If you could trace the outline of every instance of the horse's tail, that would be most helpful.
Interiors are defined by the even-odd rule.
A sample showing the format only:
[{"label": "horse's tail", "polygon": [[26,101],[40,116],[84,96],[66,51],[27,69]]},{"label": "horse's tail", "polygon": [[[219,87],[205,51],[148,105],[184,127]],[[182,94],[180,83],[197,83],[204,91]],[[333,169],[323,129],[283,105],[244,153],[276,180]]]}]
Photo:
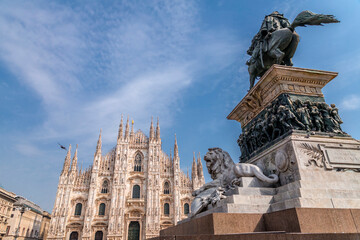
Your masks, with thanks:
[{"label": "horse's tail", "polygon": [[336,23],[341,22],[338,20],[332,15],[317,14],[307,10],[308,11],[303,11],[297,15],[292,24],[291,23],[291,28],[294,29],[299,26],[314,25],[321,25],[324,23]]}]

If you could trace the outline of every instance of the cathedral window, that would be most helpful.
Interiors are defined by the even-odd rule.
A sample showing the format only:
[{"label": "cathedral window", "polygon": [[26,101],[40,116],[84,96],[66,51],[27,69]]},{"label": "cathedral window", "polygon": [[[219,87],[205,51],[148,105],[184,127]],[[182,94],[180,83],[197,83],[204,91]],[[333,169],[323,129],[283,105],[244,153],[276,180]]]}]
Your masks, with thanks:
[{"label": "cathedral window", "polygon": [[189,214],[189,205],[190,204],[186,203],[184,205],[184,214],[187,215]]},{"label": "cathedral window", "polygon": [[164,185],[164,194],[170,194],[170,186],[168,182],[165,182]]},{"label": "cathedral window", "polygon": [[75,209],[75,214],[73,215],[78,216],[82,215],[81,214],[82,208],[82,204],[81,203],[77,203]]},{"label": "cathedral window", "polygon": [[97,231],[95,234],[95,240],[102,240],[103,238],[103,232],[101,231]]},{"label": "cathedral window", "polygon": [[170,208],[169,203],[165,203],[164,206],[164,215],[169,215],[170,213]]},{"label": "cathedral window", "polygon": [[140,186],[138,185],[134,185],[133,188],[132,198],[138,198],[136,199],[140,198]]},{"label": "cathedral window", "polygon": [[105,179],[102,185],[101,192],[102,193],[108,193],[109,182],[106,180]]},{"label": "cathedral window", "polygon": [[72,232],[70,235],[70,240],[78,240],[78,232]]},{"label": "cathedral window", "polygon": [[141,156],[139,152],[137,155],[136,153],[134,164],[134,171],[141,172]]},{"label": "cathedral window", "polygon": [[99,206],[99,216],[104,216],[105,214],[105,207],[106,207],[105,203],[101,203]]}]

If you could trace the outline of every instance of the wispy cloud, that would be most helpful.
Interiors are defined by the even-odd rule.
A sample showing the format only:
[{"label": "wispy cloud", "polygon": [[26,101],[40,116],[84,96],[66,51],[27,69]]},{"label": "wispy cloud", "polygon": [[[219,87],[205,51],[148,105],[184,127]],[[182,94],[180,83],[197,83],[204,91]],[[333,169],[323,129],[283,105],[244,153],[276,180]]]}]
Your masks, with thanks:
[{"label": "wispy cloud", "polygon": [[351,95],[349,96],[348,96],[342,101],[341,105],[344,110],[352,110],[359,109],[360,107],[360,96],[356,95]]},{"label": "wispy cloud", "polygon": [[104,131],[104,141],[113,142],[114,127],[119,123],[121,113],[128,114],[137,120],[137,126],[146,130],[151,115],[160,116],[163,126],[169,126],[178,108],[185,90],[204,75],[224,69],[235,61],[238,45],[230,32],[216,33],[212,32],[197,34],[198,24],[198,10],[195,2],[175,1],[142,2],[122,1],[109,8],[105,3],[93,2],[85,8],[76,5],[68,6],[55,3],[50,4],[45,1],[35,3],[26,1],[13,3],[2,3],[0,14],[0,31],[6,33],[0,43],[1,60],[17,75],[19,80],[25,83],[38,94],[42,101],[47,116],[41,127],[30,134],[31,138],[46,139],[56,139],[76,137],[85,141],[102,127]]}]

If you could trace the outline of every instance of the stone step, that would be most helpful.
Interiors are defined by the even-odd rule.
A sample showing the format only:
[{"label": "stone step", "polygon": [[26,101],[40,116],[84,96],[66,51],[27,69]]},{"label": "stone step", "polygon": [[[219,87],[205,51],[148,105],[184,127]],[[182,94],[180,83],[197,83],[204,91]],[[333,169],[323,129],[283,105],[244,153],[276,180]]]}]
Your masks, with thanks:
[{"label": "stone step", "polygon": [[332,199],[326,198],[296,198],[294,199],[289,199],[284,201],[278,202],[271,204],[270,209],[272,212],[291,208],[301,208],[299,207],[306,208],[334,208],[333,204]]},{"label": "stone step", "polygon": [[265,213],[269,212],[270,208],[270,205],[268,204],[242,204],[228,203],[222,208],[227,211],[225,212],[232,213]]},{"label": "stone step", "polygon": [[343,198],[356,199],[360,199],[360,191],[354,190],[350,190],[328,189],[305,189],[301,188],[299,189],[295,189],[291,191],[277,193],[274,197],[274,202],[284,201],[284,200],[301,197],[304,198]]},{"label": "stone step", "polygon": [[272,203],[273,199],[273,196],[271,195],[235,195],[227,197],[226,201],[227,203],[244,204],[268,204]]},{"label": "stone step", "polygon": [[323,182],[309,181],[299,180],[276,188],[277,192],[278,193],[290,191],[301,188],[302,189],[325,189],[344,190],[351,190],[360,191],[360,184],[348,182],[325,181]]},{"label": "stone step", "polygon": [[360,209],[360,199],[342,198],[332,198],[332,203],[333,201],[334,208],[345,208]]},{"label": "stone step", "polygon": [[276,188],[266,188],[248,187],[236,187],[236,188],[228,192],[231,193],[228,195],[249,195],[259,195],[257,196],[266,195],[275,195],[277,191]]}]

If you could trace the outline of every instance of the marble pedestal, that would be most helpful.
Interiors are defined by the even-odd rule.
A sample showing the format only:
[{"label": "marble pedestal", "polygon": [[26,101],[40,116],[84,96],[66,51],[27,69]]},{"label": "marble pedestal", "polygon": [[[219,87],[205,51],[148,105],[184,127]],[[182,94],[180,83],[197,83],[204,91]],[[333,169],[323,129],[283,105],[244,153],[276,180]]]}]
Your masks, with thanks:
[{"label": "marble pedestal", "polygon": [[[242,178],[240,186],[226,192],[227,197],[205,211],[190,219],[183,220],[178,225],[161,231],[158,240],[177,239],[289,239],[355,239],[360,240],[360,142],[345,133],[333,133],[328,131],[300,130],[293,129],[258,147],[242,159],[243,162],[254,164],[261,168],[265,175],[275,174],[279,175],[279,182],[274,185],[268,185],[254,178]],[[239,121],[244,132],[251,130],[251,124],[265,117],[265,109],[285,97],[290,104],[296,101],[311,101],[325,104],[325,100],[321,89],[335,77],[337,73],[309,69],[305,69],[274,65],[268,71],[240,102],[229,115],[228,119]]]}]

